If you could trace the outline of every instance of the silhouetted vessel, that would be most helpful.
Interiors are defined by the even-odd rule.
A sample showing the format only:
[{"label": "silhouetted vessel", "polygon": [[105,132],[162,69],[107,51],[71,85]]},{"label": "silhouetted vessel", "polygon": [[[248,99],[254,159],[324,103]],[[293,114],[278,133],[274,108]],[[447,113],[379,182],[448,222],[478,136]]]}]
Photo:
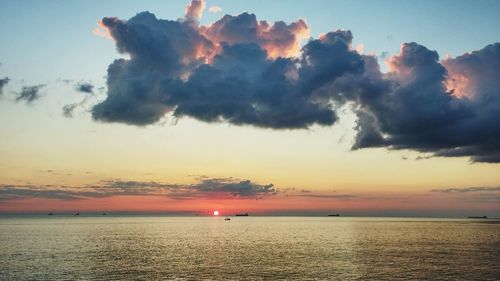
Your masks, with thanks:
[{"label": "silhouetted vessel", "polygon": [[102,213],[102,216],[105,216],[106,214],[107,213]]},{"label": "silhouetted vessel", "polygon": [[485,216],[470,216],[467,218],[472,219],[486,219],[489,217]]},{"label": "silhouetted vessel", "polygon": [[80,214],[78,212],[73,216],[79,216]]},{"label": "silhouetted vessel", "polygon": [[329,217],[338,217],[341,215],[339,214],[328,214]]},{"label": "silhouetted vessel", "polygon": [[249,214],[247,213],[241,213],[239,214],[234,215],[236,216],[249,216]]},{"label": "silhouetted vessel", "polygon": [[232,220],[228,217],[225,217],[224,220],[227,221]]},{"label": "silhouetted vessel", "polygon": [[51,212],[47,214],[50,216],[52,216],[54,214]]}]

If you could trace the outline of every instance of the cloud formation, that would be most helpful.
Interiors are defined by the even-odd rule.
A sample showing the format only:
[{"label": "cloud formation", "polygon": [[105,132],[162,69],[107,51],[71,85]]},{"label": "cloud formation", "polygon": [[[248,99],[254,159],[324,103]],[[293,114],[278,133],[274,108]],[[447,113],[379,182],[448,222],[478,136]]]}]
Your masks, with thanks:
[{"label": "cloud formation", "polygon": [[475,187],[453,188],[446,188],[432,189],[431,192],[436,193],[440,193],[447,196],[452,196],[462,198],[467,202],[495,203],[497,207],[500,202],[500,186],[496,187]]},{"label": "cloud formation", "polygon": [[89,100],[89,96],[85,96],[85,98],[79,102],[67,104],[62,107],[62,113],[64,117],[69,118],[73,118],[74,111],[79,107],[83,107],[87,102]]},{"label": "cloud formation", "polygon": [[218,6],[214,6],[216,5],[212,6],[207,10],[211,13],[218,13],[222,12],[222,8]]},{"label": "cloud formation", "polygon": [[185,16],[187,21],[193,21],[197,22],[201,18],[203,11],[205,8],[205,1],[203,0],[192,0],[187,6],[186,4],[185,12]]},{"label": "cloud formation", "polygon": [[5,86],[6,85],[7,85],[10,80],[8,77],[4,77],[6,78],[0,79],[0,95],[4,94],[3,93],[3,89]]},{"label": "cloud formation", "polygon": [[30,86],[23,86],[20,92],[15,94],[18,96],[15,99],[16,102],[24,101],[27,104],[31,104],[37,100],[41,97],[41,89],[45,87],[47,85],[43,84],[38,84],[40,85]]},{"label": "cloud formation", "polygon": [[500,80],[496,79],[500,73],[500,43],[489,45],[482,49],[453,59],[449,58],[440,63],[437,53],[415,43],[407,43],[402,46],[400,54],[389,59],[390,72],[384,75],[383,80],[389,82],[388,86],[381,95],[370,92],[355,95],[354,99],[358,101],[361,108],[358,112],[358,133],[355,148],[378,147],[387,147],[395,149],[411,149],[423,152],[430,152],[437,156],[455,157],[460,156],[469,156],[474,162],[500,162]]},{"label": "cloud formation", "polygon": [[112,180],[103,181],[97,184],[81,186],[47,185],[20,185],[0,184],[0,200],[10,200],[30,198],[41,198],[71,200],[94,198],[100,198],[118,196],[165,196],[175,199],[210,198],[261,198],[278,193],[278,190],[271,184],[265,185],[261,185],[248,180],[241,180],[233,178],[202,178],[197,183],[191,184],[177,184],[153,182]]},{"label": "cloud formation", "polygon": [[119,52],[128,55],[130,59],[117,59],[108,67],[106,99],[92,108],[92,115],[95,120],[143,126],[157,122],[168,113],[176,117],[190,117],[206,122],[219,122],[275,129],[303,129],[314,125],[329,126],[337,121],[337,108],[350,103],[357,117],[356,136],[353,149],[384,147],[391,149],[409,149],[444,157],[467,156],[476,162],[500,163],[500,92],[500,43],[491,44],[480,50],[440,61],[436,52],[414,42],[403,44],[399,54],[387,59],[390,72],[382,73],[375,56],[361,54],[352,47],[353,34],[348,29],[329,32],[317,39],[311,39],[301,46],[301,41],[309,37],[309,28],[303,19],[288,24],[280,21],[274,23],[258,20],[254,14],[226,15],[211,25],[205,26],[199,24],[205,5],[204,0],[193,0],[186,8],[185,18],[177,20],[162,20],[147,12],[140,13],[128,20],[106,17],[100,23],[113,39]]},{"label": "cloud formation", "polygon": [[500,192],[500,187],[467,187],[463,188],[453,188],[435,189],[431,190],[432,192],[449,193],[463,193],[482,192]]},{"label": "cloud formation", "polygon": [[230,178],[206,178],[197,183],[188,187],[189,190],[193,190],[200,193],[227,194],[237,197],[257,197],[276,194],[278,191],[273,184],[262,185],[254,183],[249,180],[241,180]]},{"label": "cloud formation", "polygon": [[89,82],[80,82],[75,85],[75,90],[79,92],[91,94],[95,93],[94,92],[94,85],[93,85]]},{"label": "cloud formation", "polygon": [[63,106],[62,111],[63,116],[67,118],[73,118],[73,113],[76,108],[81,104],[79,103],[70,103],[72,104],[67,104]]}]

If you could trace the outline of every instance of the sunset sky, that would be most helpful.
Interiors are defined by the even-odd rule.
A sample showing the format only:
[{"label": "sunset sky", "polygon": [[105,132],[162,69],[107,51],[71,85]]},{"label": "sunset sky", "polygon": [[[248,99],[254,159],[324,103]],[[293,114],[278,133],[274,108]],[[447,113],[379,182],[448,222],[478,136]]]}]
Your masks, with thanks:
[{"label": "sunset sky", "polygon": [[264,214],[315,214],[460,216],[477,215],[500,216],[500,28],[500,1],[223,1],[14,1],[0,0],[0,212],[161,212],[207,214],[219,209],[223,215],[244,212]]}]

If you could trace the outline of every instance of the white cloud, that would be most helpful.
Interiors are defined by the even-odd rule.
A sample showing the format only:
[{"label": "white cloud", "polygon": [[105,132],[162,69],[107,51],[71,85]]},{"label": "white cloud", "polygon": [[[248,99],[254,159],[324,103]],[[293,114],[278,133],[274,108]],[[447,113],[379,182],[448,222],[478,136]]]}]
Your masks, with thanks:
[{"label": "white cloud", "polygon": [[222,12],[222,8],[218,6],[212,6],[207,10],[211,13],[217,13]]}]

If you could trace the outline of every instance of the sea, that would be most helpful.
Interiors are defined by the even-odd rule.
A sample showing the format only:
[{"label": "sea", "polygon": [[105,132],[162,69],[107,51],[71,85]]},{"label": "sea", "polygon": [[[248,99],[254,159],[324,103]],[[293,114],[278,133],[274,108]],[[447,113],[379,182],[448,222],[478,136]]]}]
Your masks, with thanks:
[{"label": "sea", "polygon": [[121,216],[46,216],[0,216],[0,280],[242,280],[500,280],[500,220],[482,219],[388,218],[343,217],[268,217],[264,216],[232,217],[228,221],[221,217]]}]

